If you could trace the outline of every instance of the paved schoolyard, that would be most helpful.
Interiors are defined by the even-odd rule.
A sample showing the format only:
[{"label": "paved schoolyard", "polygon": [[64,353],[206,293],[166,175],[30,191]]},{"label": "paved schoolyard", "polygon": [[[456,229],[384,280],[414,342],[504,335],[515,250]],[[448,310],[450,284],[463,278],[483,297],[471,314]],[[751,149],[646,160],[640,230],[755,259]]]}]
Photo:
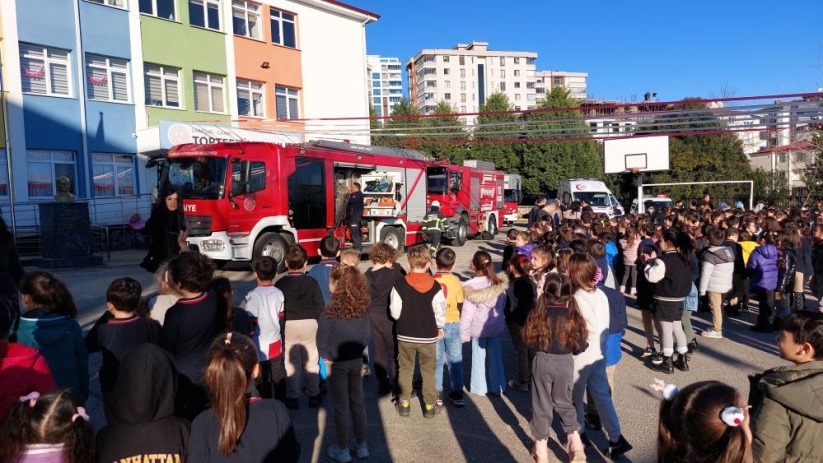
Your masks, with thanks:
[{"label": "paved schoolyard", "polygon": [[[399,418],[388,398],[377,399],[375,379],[368,377],[365,381],[371,462],[530,462],[531,436],[528,421],[530,414],[530,394],[510,390],[499,398],[480,397],[467,394],[467,407],[459,409],[446,405],[444,412],[434,420],[424,420],[419,409],[413,408],[411,418]],[[654,462],[659,397],[648,387],[655,377],[683,386],[695,381],[713,379],[726,382],[738,388],[744,395],[748,394],[748,375],[785,363],[776,356],[775,335],[751,333],[747,328],[755,320],[752,313],[724,322],[725,339],[698,339],[703,349],[692,358],[691,371],[668,376],[648,370],[636,357],[644,344],[639,312],[630,307],[628,329],[623,342],[624,356],[617,369],[615,401],[624,434],[635,448],[618,461]],[[87,269],[60,270],[53,273],[68,283],[81,311],[80,320],[86,329],[105,308],[105,290],[110,281],[119,276],[131,276],[143,283],[146,293],[154,291],[152,276],[137,266],[144,254],[138,251],[113,252],[111,261],[103,266]],[[302,445],[304,462],[330,461],[324,449],[334,441],[331,416],[331,400],[327,399],[322,409],[307,409],[304,400],[301,410],[290,412]],[[463,248],[455,248],[458,258],[455,271],[468,278],[468,264],[475,250],[487,250],[499,261],[503,246],[503,242],[469,241]],[[234,282],[237,301],[255,285],[247,266],[235,265],[219,272]],[[92,357],[93,393],[89,405],[95,423],[100,426],[104,423],[96,374],[100,361],[98,355]],[[507,334],[503,334],[503,355],[508,377],[514,373],[513,348]],[[711,315],[700,313],[693,319],[696,332],[705,327]],[[588,432],[597,447],[605,447],[606,439],[601,432]],[[608,461],[595,447],[587,450],[589,461]],[[467,343],[463,348],[467,383],[470,370],[470,347]],[[549,449],[565,462],[562,448],[555,440]]]}]

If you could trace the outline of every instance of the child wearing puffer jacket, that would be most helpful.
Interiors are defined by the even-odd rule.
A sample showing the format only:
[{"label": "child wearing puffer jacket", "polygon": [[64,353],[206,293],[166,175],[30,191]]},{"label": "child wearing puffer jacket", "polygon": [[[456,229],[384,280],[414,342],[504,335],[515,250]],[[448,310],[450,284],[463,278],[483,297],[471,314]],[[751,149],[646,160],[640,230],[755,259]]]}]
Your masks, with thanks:
[{"label": "child wearing puffer jacket", "polygon": [[470,386],[470,392],[474,394],[498,396],[505,390],[506,382],[500,345],[500,336],[506,327],[504,314],[507,296],[508,279],[504,273],[495,274],[490,254],[479,250],[473,257],[470,268],[476,272],[476,277],[463,283],[464,301],[460,323],[461,338],[463,342],[472,341],[472,366]]},{"label": "child wearing puffer jacket", "polygon": [[750,328],[753,332],[770,333],[777,329],[772,324],[773,320],[775,300],[774,294],[777,287],[778,267],[778,250],[775,244],[775,237],[773,232],[765,231],[761,237],[761,244],[752,252],[747,265],[750,278],[751,289],[758,301],[758,315],[756,324]]}]

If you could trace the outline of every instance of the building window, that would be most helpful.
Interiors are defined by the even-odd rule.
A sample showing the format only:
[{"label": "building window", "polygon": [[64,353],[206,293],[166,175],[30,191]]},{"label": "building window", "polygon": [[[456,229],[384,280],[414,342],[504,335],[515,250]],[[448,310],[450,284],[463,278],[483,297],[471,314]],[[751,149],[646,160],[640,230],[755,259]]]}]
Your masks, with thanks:
[{"label": "building window", "polygon": [[94,3],[121,8],[125,8],[126,6],[126,0],[86,0]]},{"label": "building window", "polygon": [[433,80],[429,80],[427,81],[426,82],[426,86],[429,87],[435,88],[437,87],[436,83],[437,82]]},{"label": "building window", "polygon": [[448,55],[444,55],[443,58],[443,62],[449,62],[449,57]]},{"label": "building window", "polygon": [[194,71],[194,105],[196,111],[218,113],[225,113],[224,100],[224,77],[219,75],[210,74]]},{"label": "building window", "polygon": [[291,48],[296,48],[296,36],[295,15],[274,9],[271,9],[270,17],[272,37],[272,43]]},{"label": "building window", "polygon": [[25,93],[39,94],[53,96],[71,96],[70,73],[70,55],[68,51],[26,44],[20,44],[20,55],[22,90]]},{"label": "building window", "polygon": [[[520,58],[518,57],[514,57],[513,59],[513,63],[516,64],[520,64]],[[519,71],[514,71],[517,72]]]},{"label": "building window", "polygon": [[144,64],[145,82],[145,104],[149,106],[153,106],[175,108],[181,108],[180,93],[180,70],[176,68],[148,64]]},{"label": "building window", "polygon": [[134,156],[128,155],[101,153],[92,153],[94,197],[128,196],[135,194],[135,183]]},{"label": "building window", "polygon": [[460,112],[462,113],[466,113],[466,107],[465,105],[461,105],[460,108]]},{"label": "building window", "polygon": [[500,66],[502,67],[506,66],[506,61],[505,57],[500,56],[502,57],[499,58]]},{"label": "building window", "polygon": [[464,56],[460,56],[459,59],[459,65],[465,65],[465,58]]},{"label": "building window", "polygon": [[[460,96],[460,101],[461,103],[465,103],[466,101],[466,95],[465,93],[461,93]],[[465,112],[464,110],[463,112]]]},{"label": "building window", "polygon": [[466,89],[466,83],[465,81],[461,81],[459,87],[461,91],[467,90]]},{"label": "building window", "polygon": [[518,89],[521,88],[521,83],[519,82],[514,82],[514,88]]},{"label": "building window", "polygon": [[275,97],[276,95],[276,103],[277,119],[295,119],[299,118],[299,91],[298,89],[281,86],[276,86]]},{"label": "building window", "polygon": [[515,70],[514,69],[513,74],[515,77],[519,77],[520,75],[520,70]]},{"label": "building window", "polygon": [[506,82],[501,82],[500,85],[500,91],[506,91]]},{"label": "building window", "polygon": [[261,39],[261,33],[259,25],[260,15],[260,5],[255,3],[243,0],[233,0],[232,4],[233,16],[233,31],[235,35],[243,36],[257,39]]},{"label": "building window", "polygon": [[462,78],[466,78],[466,73],[465,69],[460,69],[459,72],[459,77]]},{"label": "building window", "polygon": [[129,102],[129,81],[128,62],[125,60],[90,54],[86,54],[87,94],[89,99],[105,101]]},{"label": "building window", "polygon": [[501,79],[505,79],[506,78],[506,74],[505,70],[500,70],[500,77]]},{"label": "building window", "polygon": [[526,88],[530,89],[534,89],[535,87],[535,83],[533,82],[527,82]]},{"label": "building window", "polygon": [[514,96],[514,100],[516,101],[520,101],[521,99],[521,95],[519,94],[515,94]]},{"label": "building window", "polygon": [[172,20],[176,20],[175,7],[176,0],[139,0],[139,12],[165,19]]},{"label": "building window", "polygon": [[264,86],[262,83],[238,79],[237,82],[237,94],[238,110],[239,114],[244,116],[265,117],[264,102]]},{"label": "building window", "polygon": [[447,100],[451,100],[451,93],[445,93],[444,95],[444,99]]},{"label": "building window", "polygon": [[445,81],[444,84],[445,88],[451,88],[451,81]]},{"label": "building window", "polygon": [[449,68],[444,68],[443,70],[443,74],[445,75],[449,75],[450,73],[450,72]]},{"label": "building window", "polygon": [[562,77],[554,77],[553,81],[553,85],[556,86],[561,86],[563,85],[563,81]]},{"label": "building window", "polygon": [[76,165],[74,151],[57,151],[27,150],[28,194],[30,198],[53,198],[56,191],[56,177],[67,177],[70,182],[70,192],[76,195]]},{"label": "building window", "polygon": [[189,8],[190,24],[196,26],[202,27],[214,30],[221,30],[220,25],[220,0],[189,0]]}]

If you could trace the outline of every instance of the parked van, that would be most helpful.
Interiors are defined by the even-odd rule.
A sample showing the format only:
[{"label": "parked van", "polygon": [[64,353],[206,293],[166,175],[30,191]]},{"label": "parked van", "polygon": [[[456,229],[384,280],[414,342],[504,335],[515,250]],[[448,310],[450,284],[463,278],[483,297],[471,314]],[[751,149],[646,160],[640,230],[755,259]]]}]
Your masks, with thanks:
[{"label": "parked van", "polygon": [[557,197],[563,204],[568,205],[575,201],[587,200],[595,213],[602,214],[606,214],[611,217],[624,215],[625,211],[611,191],[606,186],[602,181],[594,179],[570,179],[561,183],[558,189]]}]

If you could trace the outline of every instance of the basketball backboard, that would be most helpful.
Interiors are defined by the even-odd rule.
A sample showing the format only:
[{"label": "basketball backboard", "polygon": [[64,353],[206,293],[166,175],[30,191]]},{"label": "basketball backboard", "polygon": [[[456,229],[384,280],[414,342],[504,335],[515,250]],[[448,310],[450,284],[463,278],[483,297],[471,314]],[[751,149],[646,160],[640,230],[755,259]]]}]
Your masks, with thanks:
[{"label": "basketball backboard", "polygon": [[651,137],[636,137],[604,141],[605,149],[604,170],[606,174],[630,172],[636,169],[639,172],[649,172],[669,170],[669,136],[655,136]]}]

